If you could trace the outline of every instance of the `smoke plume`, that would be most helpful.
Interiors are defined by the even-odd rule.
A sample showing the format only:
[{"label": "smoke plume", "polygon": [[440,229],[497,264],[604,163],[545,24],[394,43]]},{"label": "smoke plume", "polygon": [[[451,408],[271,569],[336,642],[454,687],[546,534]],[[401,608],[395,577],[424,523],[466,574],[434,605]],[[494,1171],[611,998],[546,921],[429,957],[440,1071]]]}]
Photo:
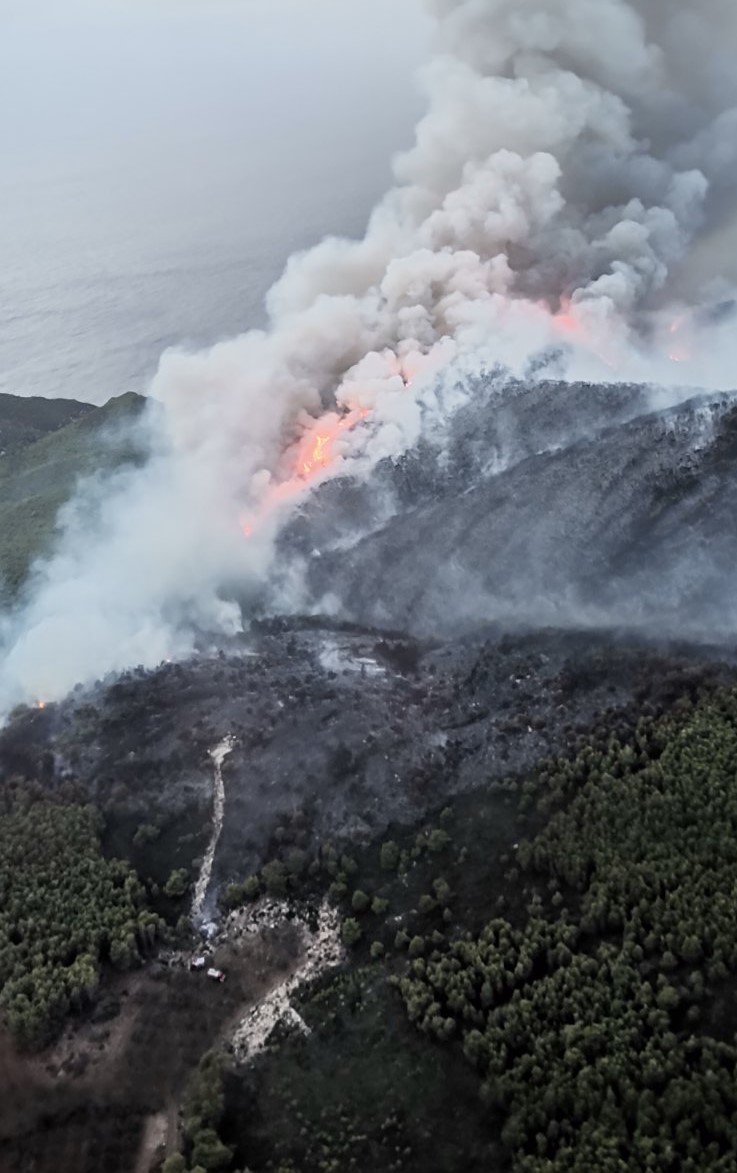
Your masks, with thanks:
[{"label": "smoke plume", "polygon": [[142,467],[84,488],[63,513],[56,553],[35,568],[21,607],[4,621],[5,660],[0,678],[0,711],[16,701],[62,696],[73,685],[128,666],[188,654],[199,633],[238,630],[243,600],[266,579],[279,526],[316,484],[348,468],[362,476],[382,458],[403,454],[429,429],[437,431],[464,393],[446,372],[501,365],[517,376],[543,375],[552,359],[567,377],[727,388],[733,354],[729,316],[709,309],[731,299],[733,274],[721,263],[735,234],[730,200],[737,174],[737,73],[733,67],[737,17],[731,0],[706,0],[697,7],[685,0],[426,0],[437,22],[437,53],[421,74],[427,105],[412,147],[394,163],[397,185],[378,205],[360,242],[332,238],[291,259],[267,299],[270,325],[199,354],[165,353],[150,390],[149,459]]}]

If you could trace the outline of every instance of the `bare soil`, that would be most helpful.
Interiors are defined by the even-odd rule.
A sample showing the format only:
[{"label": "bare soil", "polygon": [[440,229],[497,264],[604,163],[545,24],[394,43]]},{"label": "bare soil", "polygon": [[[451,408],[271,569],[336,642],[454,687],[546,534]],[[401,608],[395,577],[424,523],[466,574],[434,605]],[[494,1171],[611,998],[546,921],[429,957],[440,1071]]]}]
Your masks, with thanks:
[{"label": "bare soil", "polygon": [[94,1012],[85,1020],[72,1022],[56,1046],[37,1056],[19,1055],[7,1035],[0,1036],[0,1171],[10,1173],[144,1173],[176,1144],[176,1117],[171,1106],[179,1102],[188,1075],[205,1051],[229,1035],[244,1013],[299,963],[299,935],[288,923],[221,948],[215,960],[228,974],[222,985],[181,965],[169,969],[155,963],[149,970],[110,980]]}]

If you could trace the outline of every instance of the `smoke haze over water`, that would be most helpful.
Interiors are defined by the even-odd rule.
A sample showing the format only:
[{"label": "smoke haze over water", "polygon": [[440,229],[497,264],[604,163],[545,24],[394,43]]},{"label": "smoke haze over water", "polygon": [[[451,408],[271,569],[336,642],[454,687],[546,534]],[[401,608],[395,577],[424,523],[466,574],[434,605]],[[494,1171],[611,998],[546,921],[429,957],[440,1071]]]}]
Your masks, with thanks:
[{"label": "smoke haze over water", "polygon": [[[198,349],[265,322],[264,296],[293,250],[314,244],[328,231],[357,236],[363,231],[369,211],[391,180],[391,154],[409,143],[421,107],[413,70],[427,57],[429,21],[416,1],[363,0],[206,0],[0,0],[0,392],[105,402],[109,397],[148,386],[164,349],[176,344]],[[375,73],[379,56],[385,77]],[[353,52],[358,34],[363,53]]]},{"label": "smoke haze over water", "polygon": [[188,653],[198,630],[222,632],[238,629],[241,598],[268,576],[278,526],[317,483],[348,468],[364,476],[382,457],[402,455],[430,431],[435,437],[466,396],[462,374],[501,364],[513,374],[564,372],[565,377],[730,388],[735,355],[729,314],[711,314],[709,307],[732,298],[732,267],[711,267],[716,242],[732,240],[730,195],[737,177],[737,76],[732,67],[737,18],[728,0],[708,0],[696,10],[683,0],[427,0],[437,24],[436,54],[421,76],[427,104],[413,147],[395,162],[397,186],[376,207],[362,241],[331,239],[292,259],[266,299],[270,325],[198,354],[166,353],[151,387],[150,458],[144,468],[119,474],[98,497],[93,526],[84,497],[67,509],[58,553],[37,569],[22,609],[6,621],[6,656],[0,679],[0,709],[17,700],[57,696],[108,671]]}]

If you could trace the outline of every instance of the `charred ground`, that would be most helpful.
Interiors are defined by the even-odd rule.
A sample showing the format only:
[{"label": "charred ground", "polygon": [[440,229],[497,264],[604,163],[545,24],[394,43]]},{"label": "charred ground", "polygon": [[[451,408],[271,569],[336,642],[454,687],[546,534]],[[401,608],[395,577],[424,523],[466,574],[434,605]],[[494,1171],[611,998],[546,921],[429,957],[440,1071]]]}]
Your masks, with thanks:
[{"label": "charred ground", "polygon": [[491,373],[474,385],[467,406],[457,409],[447,430],[437,435],[429,422],[417,447],[398,460],[384,462],[366,483],[346,487],[326,485],[283,539],[285,556],[299,549],[310,599],[355,619],[433,636],[474,630],[491,615],[512,626],[621,627],[669,636],[674,631],[717,642],[736,627],[732,601],[736,548],[731,520],[737,501],[734,395],[665,391],[656,388],[539,382],[525,385]]},{"label": "charred ground", "polygon": [[[569,750],[581,733],[600,724],[621,731],[644,713],[661,709],[686,690],[731,679],[731,654],[715,647],[656,643],[618,633],[534,632],[511,634],[492,629],[442,644],[343,625],[329,628],[309,619],[263,621],[241,645],[148,672],[130,672],[108,686],[20,716],[0,734],[0,764],[5,774],[45,779],[50,788],[70,779],[106,815],[106,843],[161,883],[173,866],[191,865],[208,833],[212,778],[209,750],[227,734],[236,742],[223,767],[228,807],[216,865],[216,882],[257,867],[284,819],[299,822],[310,839],[369,837],[395,821],[410,823],[453,794],[508,775],[520,776],[540,759]],[[159,824],[162,837],[150,844],[135,834],[142,823]]]}]

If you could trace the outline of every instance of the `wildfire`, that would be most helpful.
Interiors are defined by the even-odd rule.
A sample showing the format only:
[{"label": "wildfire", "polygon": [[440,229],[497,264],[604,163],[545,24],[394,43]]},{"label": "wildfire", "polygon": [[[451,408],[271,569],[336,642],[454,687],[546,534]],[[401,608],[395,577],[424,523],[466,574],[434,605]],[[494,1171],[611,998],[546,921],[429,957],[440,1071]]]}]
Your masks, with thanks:
[{"label": "wildfire", "polygon": [[240,531],[246,539],[250,539],[270,515],[282,505],[302,495],[307,485],[315,481],[321,473],[340,461],[342,454],[337,444],[341,437],[370,415],[370,409],[357,407],[349,410],[344,414],[328,413],[312,424],[285,456],[287,472],[283,480],[270,483],[257,510],[240,519]]},{"label": "wildfire", "polygon": [[556,329],[562,334],[573,337],[580,336],[584,333],[582,324],[572,311],[572,303],[570,298],[563,298],[561,302],[559,311],[554,315],[553,319]]},{"label": "wildfire", "polygon": [[559,310],[552,316],[552,323],[557,333],[586,349],[610,369],[616,371],[619,365],[612,342],[607,336],[602,337],[600,330],[593,329],[580,314],[575,312],[575,306],[570,298],[561,298]]},{"label": "wildfire", "polygon": [[341,416],[331,413],[321,418],[302,438],[298,446],[296,458],[296,475],[303,480],[310,480],[321,471],[331,466],[342,455],[336,449],[336,442],[346,432],[351,430],[371,413],[368,408],[354,408]]},{"label": "wildfire", "polygon": [[670,360],[677,363],[681,363],[689,361],[691,357],[691,351],[688,343],[688,339],[681,336],[690,323],[689,313],[683,312],[670,324],[668,333],[671,337],[671,343],[668,354]]},{"label": "wildfire", "polygon": [[44,710],[46,706],[46,702],[42,700],[37,700],[36,703],[35,707],[40,710]]},{"label": "wildfire", "polygon": [[331,462],[330,452],[328,446],[331,441],[331,437],[326,434],[320,434],[314,438],[309,455],[309,459],[304,460],[300,466],[299,470],[304,477],[308,477],[314,469],[324,467]]}]

